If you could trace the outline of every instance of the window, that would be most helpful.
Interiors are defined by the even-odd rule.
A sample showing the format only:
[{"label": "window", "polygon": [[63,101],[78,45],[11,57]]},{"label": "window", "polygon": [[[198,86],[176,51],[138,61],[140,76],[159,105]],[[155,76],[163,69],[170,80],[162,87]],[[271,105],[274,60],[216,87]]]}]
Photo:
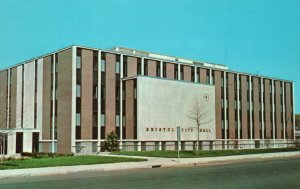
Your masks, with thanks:
[{"label": "window", "polygon": [[126,117],[127,116],[123,115],[122,124],[124,128],[126,125]]},{"label": "window", "polygon": [[158,60],[156,63],[156,76],[159,77],[160,77],[160,63]]},{"label": "window", "polygon": [[104,72],[105,72],[106,64],[106,62],[103,58],[101,61],[101,71]]},{"label": "window", "polygon": [[101,114],[101,126],[104,127],[105,125],[105,114]]},{"label": "window", "polygon": [[116,117],[116,127],[119,127],[120,125],[120,115],[117,114]]},{"label": "window", "polygon": [[94,99],[97,99],[98,97],[98,88],[99,87],[95,86],[93,88],[93,95]]},{"label": "window", "polygon": [[76,56],[76,67],[77,69],[81,69],[81,56]]},{"label": "window", "polygon": [[184,68],[181,64],[180,66],[180,80],[183,80],[184,78]]},{"label": "window", "polygon": [[116,74],[119,74],[120,72],[120,62],[118,61],[117,60],[115,66],[117,67],[115,68]]},{"label": "window", "polygon": [[206,70],[207,74],[206,72],[206,83],[209,84],[210,82],[210,75],[209,70]]},{"label": "window", "polygon": [[167,74],[166,73],[166,63],[164,61],[163,66],[163,76],[165,79]]},{"label": "window", "polygon": [[93,113],[93,127],[97,127],[98,120],[97,117],[97,113]]},{"label": "window", "polygon": [[148,61],[146,59],[144,62],[144,75],[146,75],[147,77],[148,73]]},{"label": "window", "polygon": [[81,114],[80,113],[76,113],[76,126],[80,126],[81,124]]},{"label": "window", "polygon": [[81,85],[77,84],[76,87],[76,97],[81,97]]}]

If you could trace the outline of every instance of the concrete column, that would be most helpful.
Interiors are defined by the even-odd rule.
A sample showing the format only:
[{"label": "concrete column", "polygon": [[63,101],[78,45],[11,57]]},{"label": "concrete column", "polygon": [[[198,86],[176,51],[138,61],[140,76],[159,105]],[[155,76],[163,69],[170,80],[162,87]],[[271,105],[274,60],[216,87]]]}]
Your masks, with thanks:
[{"label": "concrete column", "polygon": [[122,107],[123,103],[122,104],[123,100],[123,87],[122,83],[123,77],[123,55],[122,53],[120,60],[120,126],[119,124],[120,128],[120,143],[119,147],[121,151],[123,147],[123,137],[122,139],[123,135],[123,105]]},{"label": "concrete column", "polygon": [[296,132],[295,127],[295,95],[294,90],[295,92],[294,87],[294,81],[292,84],[292,93],[293,97],[292,95],[293,99],[293,130],[294,138],[293,136],[294,140],[296,140],[295,130]]},{"label": "concrete column", "polygon": [[181,73],[180,69],[181,65],[179,63],[178,66],[178,80],[181,80]]},{"label": "concrete column", "polygon": [[198,67],[194,66],[194,82],[197,82],[197,78],[198,80],[197,75],[197,68]]},{"label": "concrete column", "polygon": [[[23,150],[24,152],[28,152],[31,153],[32,151],[32,132],[24,131],[23,134]],[[52,139],[52,153],[54,153],[55,152],[54,147],[54,142]]]},{"label": "concrete column", "polygon": [[[98,109],[97,120],[98,118],[97,127],[98,136],[97,138],[98,142],[97,140],[98,151],[102,150],[101,149],[101,82],[102,84],[101,77],[101,61],[102,57],[100,56],[102,56],[101,51],[98,51],[98,92],[97,90],[98,94],[98,102],[97,100],[98,105]],[[122,75],[122,70],[121,73]]]},{"label": "concrete column", "polygon": [[274,82],[273,78],[271,83],[272,87],[272,122],[273,136],[273,142],[275,142],[275,115],[274,100]]},{"label": "concrete column", "polygon": [[240,93],[239,95],[240,91],[240,86],[239,79],[240,75],[238,73],[237,76],[237,82],[236,80],[237,84],[237,92],[236,90],[237,96],[237,115],[238,131],[238,139],[239,139],[241,138],[240,133],[240,127],[241,129],[240,122]]},{"label": "concrete column", "polygon": [[75,123],[76,116],[76,55],[77,50],[76,46],[72,46],[72,109],[71,132],[71,152],[74,153],[76,152],[75,147],[75,140],[76,122]]},{"label": "concrete column", "polygon": [[144,75],[144,58],[142,58],[141,61],[141,75]]},{"label": "concrete column", "polygon": [[209,69],[209,83],[212,84],[213,84],[212,75],[212,69]]},{"label": "concrete column", "polygon": [[282,119],[283,123],[283,130],[284,130],[283,134],[283,138],[286,139],[286,130],[285,117],[286,113],[285,115],[285,94],[284,90],[285,86],[285,82],[283,80],[282,83],[282,113],[283,121]]},{"label": "concrete column", "polygon": [[[53,54],[53,63],[52,61],[53,65],[52,70],[53,70],[52,77],[53,80],[51,81],[53,82],[52,89],[52,126],[51,124],[52,130],[52,134],[51,141],[52,139],[51,146],[51,152],[54,153],[55,149],[54,143],[55,137],[54,138],[55,132],[55,103],[56,89],[55,84],[56,86],[56,76],[55,78],[56,70],[56,54]],[[75,63],[76,65],[76,62]],[[25,133],[24,134],[25,136]]]},{"label": "concrete column", "polygon": [[227,89],[227,85],[226,74],[227,74],[224,70],[224,85],[223,83],[224,87],[223,86],[224,90],[224,128],[225,132],[224,134],[225,138],[224,136],[225,140],[225,149],[227,149],[227,136],[228,138],[227,133],[228,126],[227,123],[227,92],[226,94]]},{"label": "concrete column", "polygon": [[162,149],[162,142],[159,142],[158,145],[158,150],[161,151]]},{"label": "concrete column", "polygon": [[250,106],[249,104],[250,108],[249,106],[250,116],[250,135],[251,143],[251,147],[252,149],[253,139],[253,125],[252,118],[253,114],[252,116],[253,107],[252,104],[253,106],[252,92],[253,88],[252,90],[252,77],[250,74],[249,79],[249,100]]},{"label": "concrete column", "polygon": [[163,78],[163,61],[160,61],[160,78]]},{"label": "concrete column", "polygon": [[6,124],[7,122],[6,128],[8,129],[10,125],[10,113],[9,115],[10,109],[10,92],[11,94],[10,90],[10,86],[11,80],[10,81],[11,77],[11,69],[8,69],[8,73],[7,84],[8,89],[7,90],[7,98],[8,96],[7,101],[7,112],[6,110],[7,114],[5,115],[7,115],[6,120],[7,120]]},{"label": "concrete column", "polygon": [[262,138],[264,141],[265,136],[264,135],[265,126],[264,121],[264,110],[265,112],[264,107],[264,97],[263,99],[264,87],[263,78],[260,78],[260,82],[261,88],[260,87],[261,92],[260,96],[261,94],[261,117],[262,131],[261,130],[262,134]]},{"label": "concrete column", "polygon": [[137,142],[137,151],[141,151],[141,142]]},{"label": "concrete column", "polygon": [[10,145],[7,145],[7,153],[8,155],[11,154],[13,155],[16,154],[16,133],[14,132],[10,133],[9,133],[7,137],[7,143]]}]

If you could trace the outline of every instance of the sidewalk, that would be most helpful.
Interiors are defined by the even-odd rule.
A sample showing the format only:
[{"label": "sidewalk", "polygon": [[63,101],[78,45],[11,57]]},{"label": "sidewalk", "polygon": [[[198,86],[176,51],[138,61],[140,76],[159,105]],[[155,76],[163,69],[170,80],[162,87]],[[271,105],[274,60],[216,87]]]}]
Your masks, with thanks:
[{"label": "sidewalk", "polygon": [[[162,167],[173,167],[182,166],[203,164],[216,163],[224,163],[232,161],[250,160],[278,158],[298,156],[300,157],[300,152],[285,152],[281,153],[274,153],[256,154],[246,155],[224,156],[217,157],[197,158],[180,158],[179,163],[177,158],[163,158],[151,157],[131,156],[129,157],[133,157],[146,159],[149,161],[141,162],[127,162],[107,164],[88,165],[70,166],[51,167],[41,168],[20,169],[8,170],[0,170],[0,180],[5,178],[22,177],[38,176],[53,175],[65,174],[78,172],[91,171],[110,171],[114,170],[135,169],[147,168]],[[105,156],[121,156],[119,155],[102,155]]]}]

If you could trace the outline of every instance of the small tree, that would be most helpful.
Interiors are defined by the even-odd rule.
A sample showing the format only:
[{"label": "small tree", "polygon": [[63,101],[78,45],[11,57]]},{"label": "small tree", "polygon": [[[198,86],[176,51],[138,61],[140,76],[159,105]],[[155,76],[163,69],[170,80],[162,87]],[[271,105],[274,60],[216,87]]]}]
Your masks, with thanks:
[{"label": "small tree", "polygon": [[197,126],[192,128],[196,128],[197,132],[197,138],[196,151],[196,155],[200,154],[199,153],[200,134],[200,130],[202,126],[207,124],[212,121],[208,118],[207,106],[205,104],[207,100],[208,99],[204,98],[206,100],[204,101],[199,98],[197,98],[194,103],[190,112],[190,115],[186,116]]},{"label": "small tree", "polygon": [[103,147],[105,151],[114,152],[114,151],[118,151],[119,149],[118,138],[117,134],[113,131],[111,131],[107,136],[105,143],[104,141],[104,145]]}]

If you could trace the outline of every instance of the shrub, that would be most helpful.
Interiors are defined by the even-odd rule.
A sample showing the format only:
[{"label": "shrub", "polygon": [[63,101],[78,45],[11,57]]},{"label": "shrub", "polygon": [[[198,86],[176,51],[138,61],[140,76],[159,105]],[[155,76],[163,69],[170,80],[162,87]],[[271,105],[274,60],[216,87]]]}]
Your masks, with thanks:
[{"label": "shrub", "polygon": [[113,132],[110,132],[107,136],[107,138],[103,145],[101,147],[101,151],[107,151],[112,152],[119,151],[118,137],[116,133],[112,131]]}]

